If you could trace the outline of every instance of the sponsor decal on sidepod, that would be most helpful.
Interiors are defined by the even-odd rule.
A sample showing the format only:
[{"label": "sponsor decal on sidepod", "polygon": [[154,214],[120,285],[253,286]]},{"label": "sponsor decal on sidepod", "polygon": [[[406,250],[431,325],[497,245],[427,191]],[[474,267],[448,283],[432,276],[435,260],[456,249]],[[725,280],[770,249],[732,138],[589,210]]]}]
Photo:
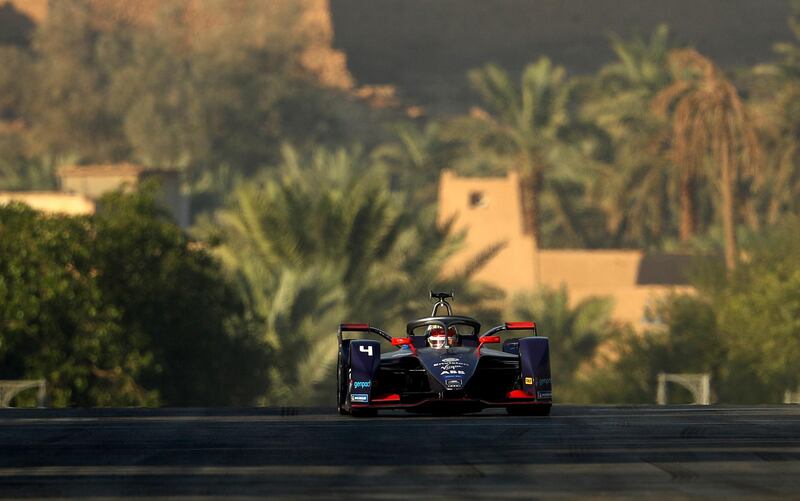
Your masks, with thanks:
[{"label": "sponsor decal on sidepod", "polygon": [[366,388],[370,388],[372,382],[368,381],[356,381],[352,384],[355,389]]},{"label": "sponsor decal on sidepod", "polygon": [[368,394],[352,394],[351,397],[351,401],[353,402],[366,403],[370,400]]}]

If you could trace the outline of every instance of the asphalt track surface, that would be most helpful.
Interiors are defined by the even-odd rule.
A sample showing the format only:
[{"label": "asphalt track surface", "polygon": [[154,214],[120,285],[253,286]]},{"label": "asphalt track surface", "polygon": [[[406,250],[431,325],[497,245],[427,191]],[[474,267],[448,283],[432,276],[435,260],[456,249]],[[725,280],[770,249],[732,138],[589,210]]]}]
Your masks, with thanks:
[{"label": "asphalt track surface", "polygon": [[800,499],[800,406],[744,407],[583,407],[555,406],[551,417],[510,417],[499,411],[456,417],[431,417],[388,412],[376,418],[348,418],[320,409],[0,410],[0,498],[44,497],[137,497],[335,499],[527,499],[556,497],[631,498],[744,497],[752,498],[779,497]]}]

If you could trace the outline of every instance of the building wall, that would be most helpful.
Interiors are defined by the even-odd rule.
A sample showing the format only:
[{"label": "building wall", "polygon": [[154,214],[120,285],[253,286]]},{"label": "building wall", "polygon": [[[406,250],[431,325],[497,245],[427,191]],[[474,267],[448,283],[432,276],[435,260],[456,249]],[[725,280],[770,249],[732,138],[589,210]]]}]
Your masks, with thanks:
[{"label": "building wall", "polygon": [[539,257],[541,276],[540,284],[550,287],[558,287],[562,283],[569,284],[573,287],[588,288],[606,287],[613,284],[631,286],[636,285],[640,262],[644,254],[641,250],[560,250],[540,250]]},{"label": "building wall", "polygon": [[61,188],[64,192],[81,194],[93,198],[99,198],[104,194],[126,186],[130,189],[134,188],[138,183],[138,174],[126,174],[99,176],[78,174],[61,176]]},{"label": "building wall", "polygon": [[667,294],[691,292],[692,288],[685,284],[683,275],[675,274],[671,284],[652,284],[642,283],[643,264],[646,254],[640,250],[542,250],[538,253],[541,271],[541,285],[551,288],[567,287],[570,294],[570,301],[575,303],[592,296],[610,296],[615,300],[613,314],[616,319],[630,323],[636,327],[644,327],[647,323],[644,310],[654,305]]},{"label": "building wall", "polygon": [[[554,289],[567,287],[572,305],[592,296],[610,296],[614,301],[613,317],[618,320],[628,322],[638,329],[646,325],[645,310],[665,295],[674,292],[689,292],[685,278],[676,267],[666,267],[655,274],[647,266],[662,266],[671,260],[646,259],[647,255],[641,250],[536,249],[532,237],[523,233],[518,177],[514,172],[503,178],[482,178],[460,177],[447,170],[442,173],[440,181],[438,222],[442,224],[455,217],[455,231],[467,230],[464,248],[448,262],[445,273],[451,273],[460,269],[490,243],[505,242],[505,247],[475,275],[476,279],[496,286],[509,294],[534,291],[542,287]],[[661,283],[655,284],[643,278],[657,275]]]},{"label": "building wall", "polygon": [[166,169],[149,169],[133,164],[113,164],[111,165],[67,166],[58,169],[58,174],[62,191],[79,194],[94,199],[98,199],[104,194],[121,188],[126,189],[133,189],[141,183],[154,178],[159,186],[156,196],[159,203],[166,208],[181,227],[187,227],[190,223],[189,198],[182,193],[180,173],[176,170]]},{"label": "building wall", "polygon": [[89,198],[83,195],[54,192],[0,192],[0,205],[4,205],[13,202],[19,202],[28,205],[34,209],[53,214],[78,215],[86,215],[95,213],[95,203]]},{"label": "building wall", "polygon": [[[527,289],[534,283],[534,244],[532,238],[522,234],[523,225],[519,205],[519,189],[517,175],[512,173],[507,178],[460,178],[450,171],[444,170],[440,179],[438,220],[441,225],[453,217],[455,233],[467,229],[464,251],[455,256],[447,265],[447,271],[452,272],[462,268],[483,249],[493,244],[504,243],[504,248],[475,276],[479,280],[494,284],[505,290],[512,291]],[[475,205],[470,197],[481,196],[481,202]]]},{"label": "building wall", "polygon": [[141,175],[140,181],[144,181],[150,177],[155,177],[159,185],[158,200],[172,215],[181,227],[187,228],[190,223],[189,197],[182,192],[180,175],[174,171],[155,171],[152,175],[145,172]]}]

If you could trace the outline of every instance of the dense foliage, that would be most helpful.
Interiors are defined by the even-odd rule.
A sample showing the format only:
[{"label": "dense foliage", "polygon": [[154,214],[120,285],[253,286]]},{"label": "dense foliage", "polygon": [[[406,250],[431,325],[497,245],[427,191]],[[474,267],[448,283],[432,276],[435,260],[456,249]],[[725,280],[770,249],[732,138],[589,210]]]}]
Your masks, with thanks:
[{"label": "dense foliage", "polygon": [[[800,353],[800,271],[796,265],[800,260],[800,219],[791,218],[745,245],[746,257],[732,274],[726,274],[723,264],[710,265],[706,262],[695,271],[696,294],[667,297],[653,312],[653,318],[660,326],[642,334],[632,334],[614,339],[613,356],[583,375],[582,393],[588,401],[652,403],[657,373],[710,373],[715,394],[711,396],[717,401],[727,403],[745,403],[782,402],[786,391],[797,391],[800,387],[796,358]],[[605,381],[601,386],[590,381]]]},{"label": "dense foliage", "polygon": [[561,396],[572,401],[651,402],[657,372],[711,372],[719,401],[777,401],[800,382],[790,369],[800,353],[797,262],[800,194],[800,10],[788,21],[797,39],[776,45],[774,60],[748,68],[723,69],[690,47],[675,46],[665,25],[646,38],[610,38],[615,60],[591,75],[570,76],[559,62],[540,57],[516,75],[490,62],[467,75],[476,93],[470,113],[410,120],[401,112],[371,109],[351,93],[327,89],[300,61],[306,40],[294,29],[299,13],[290,3],[240,2],[236,10],[222,0],[205,2],[213,23],[197,30],[175,1],[163,1],[148,23],[93,19],[91,1],[54,2],[31,38],[1,37],[0,44],[0,189],[53,189],[59,165],[129,161],[147,166],[180,168],[195,212],[194,240],[162,216],[147,194],[108,196],[93,217],[49,217],[15,205],[0,209],[0,378],[47,378],[53,405],[265,404],[318,401],[330,393],[334,325],[342,320],[369,321],[398,329],[407,317],[425,313],[424,293],[433,286],[456,290],[459,306],[488,323],[497,320],[500,294],[470,279],[500,246],[485,248],[463,269],[444,277],[440,269],[464,239],[436,219],[437,178],[444,167],[466,176],[518,174],[521,184],[524,229],[544,248],[639,248],[726,256],[726,270],[704,265],[696,280],[696,295],[671,297],[652,312],[656,327],[642,334],[610,321],[611,304],[601,297],[569,302],[568,291],[542,291],[514,299],[509,315],[534,319],[561,347],[552,360],[562,379]]},{"label": "dense foliage", "polygon": [[613,321],[611,317],[613,303],[609,298],[593,297],[585,298],[571,305],[568,291],[563,287],[556,290],[544,289],[534,294],[522,294],[514,297],[505,313],[507,319],[535,319],[539,333],[548,337],[552,343],[551,358],[551,369],[557,389],[559,401],[582,403],[593,401],[592,387],[586,388],[581,378],[593,367],[601,347],[624,336],[630,335],[630,329]]},{"label": "dense foliage", "polygon": [[0,206],[0,354],[0,379],[46,378],[52,405],[224,405],[248,403],[265,388],[266,347],[253,336],[243,318],[243,305],[222,275],[218,263],[174,224],[164,219],[153,200],[148,195],[124,195],[117,193],[103,199],[104,212],[92,217],[45,216],[20,205]]},{"label": "dense foliage", "polygon": [[89,220],[73,218],[46,218],[23,206],[0,207],[0,327],[0,379],[46,378],[50,386],[50,397],[53,405],[125,405],[157,402],[157,395],[149,394],[133,382],[149,358],[149,353],[118,348],[116,341],[125,334],[119,322],[119,314],[113,306],[104,302],[87,244],[91,230]]},{"label": "dense foliage", "polygon": [[443,280],[439,270],[461,242],[460,236],[450,235],[449,226],[437,227],[431,210],[422,215],[404,203],[404,198],[389,191],[382,164],[363,155],[360,150],[316,151],[310,156],[300,156],[296,150],[287,147],[277,174],[239,187],[233,192],[231,204],[202,226],[208,240],[220,242],[215,250],[232,273],[251,312],[263,320],[262,337],[276,353],[271,365],[272,391],[266,397],[267,403],[312,401],[333,395],[327,382],[335,380],[336,345],[333,341],[334,328],[341,321],[368,322],[396,332],[404,330],[403,320],[418,315],[427,307],[424,292],[437,286],[459,290],[459,307],[476,309],[477,314],[493,318],[492,311],[480,312],[477,301],[489,297],[491,290],[472,286],[469,276],[498,249],[489,247],[475,258],[471,266]]},{"label": "dense foliage", "polygon": [[[93,18],[90,1],[54,2],[28,47],[0,47],[0,64],[4,69],[0,78],[0,117],[14,125],[0,144],[0,187],[23,188],[35,187],[43,176],[19,175],[17,165],[48,171],[63,163],[97,163],[131,161],[146,165],[183,169],[199,196],[219,198],[229,186],[223,179],[249,174],[275,159],[280,142],[291,141],[301,144],[337,139],[337,121],[332,102],[333,95],[315,86],[312,77],[298,64],[298,45],[287,33],[253,34],[261,17],[245,18],[218,28],[198,32],[169,1],[156,10],[154,24],[145,26],[119,22],[110,29],[101,27]],[[225,2],[205,6],[221,20],[225,20]]]}]

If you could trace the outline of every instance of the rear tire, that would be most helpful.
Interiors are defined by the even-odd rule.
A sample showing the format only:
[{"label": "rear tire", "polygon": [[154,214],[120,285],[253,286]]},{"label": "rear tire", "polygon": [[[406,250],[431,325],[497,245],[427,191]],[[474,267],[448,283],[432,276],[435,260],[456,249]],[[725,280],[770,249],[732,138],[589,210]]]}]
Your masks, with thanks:
[{"label": "rear tire", "polygon": [[511,406],[506,408],[508,414],[514,416],[549,416],[551,409],[551,404],[547,404],[545,405],[527,405]]},{"label": "rear tire", "polygon": [[369,409],[348,407],[349,391],[350,369],[344,365],[342,352],[340,347],[337,360],[337,410],[340,415],[349,415],[355,417],[375,417],[378,413],[377,409]]},{"label": "rear tire", "polygon": [[345,407],[347,392],[347,388],[343,385],[346,379],[345,375],[346,373],[343,364],[341,348],[340,348],[337,361],[337,410],[339,414],[344,415],[351,414]]}]

